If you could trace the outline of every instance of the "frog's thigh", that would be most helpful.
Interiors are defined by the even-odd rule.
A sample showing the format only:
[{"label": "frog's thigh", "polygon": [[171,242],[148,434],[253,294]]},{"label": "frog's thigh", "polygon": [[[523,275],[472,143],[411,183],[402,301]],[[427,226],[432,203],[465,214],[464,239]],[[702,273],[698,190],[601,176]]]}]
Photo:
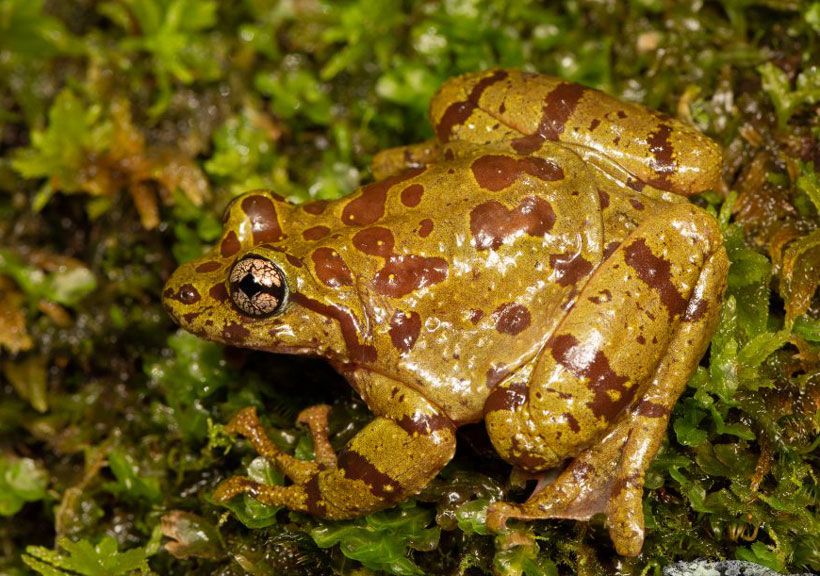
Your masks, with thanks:
[{"label": "frog's thigh", "polygon": [[[581,452],[552,484],[523,504],[499,503],[493,507],[487,521],[499,528],[508,517],[525,518],[558,517],[584,519],[603,511],[610,517],[610,532],[620,554],[637,555],[643,542],[642,492],[644,472],[657,451],[664,434],[670,411],[707,346],[716,323],[728,266],[716,221],[691,205],[677,205],[636,230],[593,277],[564,323],[556,331],[528,391],[518,390],[518,399],[510,402],[514,391],[496,392],[494,402],[500,414],[487,413],[490,421],[503,417],[508,439],[494,438],[496,444],[514,446],[526,438],[529,446],[536,446],[536,441],[526,436],[557,438],[551,452],[571,457],[570,443],[560,444],[570,414],[587,414],[601,404],[609,409],[608,415],[585,420],[596,432],[585,436],[594,442],[603,431],[607,435],[591,447]],[[633,300],[633,306],[618,306],[607,315],[595,314],[589,306],[617,300],[615,287]],[[629,381],[643,381],[640,398],[607,429],[625,395],[631,400],[635,387]],[[567,401],[556,409],[568,411],[549,414],[537,401],[539,395],[551,394]],[[585,309],[592,321],[584,333],[571,316]],[[546,427],[535,422],[530,404],[535,404],[535,413],[549,423]],[[568,377],[578,389],[574,392],[560,384]],[[535,452],[528,459],[538,462],[543,453]],[[568,332],[578,340],[567,343]],[[582,405],[573,413],[573,403]]]},{"label": "frog's thigh", "polygon": [[510,462],[530,471],[544,470],[576,454],[602,437],[650,379],[667,351],[670,340],[692,300],[706,306],[706,300],[696,298],[695,287],[706,263],[713,253],[722,253],[720,232],[715,219],[692,204],[673,205],[651,217],[635,230],[595,272],[564,319],[554,332],[537,362],[528,382],[512,379],[495,389],[485,404],[485,418],[490,436],[499,453]]}]

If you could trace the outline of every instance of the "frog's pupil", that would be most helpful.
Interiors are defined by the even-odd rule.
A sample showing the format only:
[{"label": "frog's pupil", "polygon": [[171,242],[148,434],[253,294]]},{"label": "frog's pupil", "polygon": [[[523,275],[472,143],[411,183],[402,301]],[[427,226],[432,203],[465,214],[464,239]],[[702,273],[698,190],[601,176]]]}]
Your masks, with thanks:
[{"label": "frog's pupil", "polygon": [[265,286],[264,286],[258,282],[254,273],[248,273],[243,276],[238,285],[239,289],[246,294],[249,299],[253,300],[258,293],[268,291]]}]

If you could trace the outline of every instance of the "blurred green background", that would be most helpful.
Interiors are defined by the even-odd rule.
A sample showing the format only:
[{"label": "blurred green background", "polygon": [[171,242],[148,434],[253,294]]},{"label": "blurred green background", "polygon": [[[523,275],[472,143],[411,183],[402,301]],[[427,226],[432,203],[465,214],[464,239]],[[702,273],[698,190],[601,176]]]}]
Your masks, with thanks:
[{"label": "blurred green background", "polygon": [[[745,558],[779,570],[820,571],[820,440],[820,303],[815,295],[820,277],[820,120],[820,2],[789,0],[664,1],[575,0],[566,2],[325,0],[0,0],[0,573],[58,575],[182,574],[253,575],[330,574],[657,574],[674,559]],[[178,263],[198,256],[219,235],[221,210],[234,195],[253,188],[269,188],[296,201],[344,196],[371,179],[367,163],[378,150],[431,137],[425,109],[438,84],[453,74],[495,66],[517,67],[574,80],[664,111],[696,125],[725,147],[724,187],[694,199],[721,219],[732,264],[727,301],[711,349],[673,413],[667,441],[648,474],[644,505],[648,535],[640,558],[619,558],[612,549],[602,520],[520,523],[501,536],[490,534],[483,522],[490,501],[525,495],[508,481],[509,467],[482,448],[481,430],[463,430],[457,457],[418,499],[360,520],[331,523],[239,498],[222,508],[208,500],[214,485],[231,474],[246,473],[263,482],[281,483],[283,477],[222,427],[241,406],[257,405],[279,446],[311,459],[310,434],[293,424],[299,409],[319,401],[331,402],[333,442],[337,449],[368,420],[367,411],[337,375],[319,362],[225,349],[177,331],[158,302],[163,281]]]}]

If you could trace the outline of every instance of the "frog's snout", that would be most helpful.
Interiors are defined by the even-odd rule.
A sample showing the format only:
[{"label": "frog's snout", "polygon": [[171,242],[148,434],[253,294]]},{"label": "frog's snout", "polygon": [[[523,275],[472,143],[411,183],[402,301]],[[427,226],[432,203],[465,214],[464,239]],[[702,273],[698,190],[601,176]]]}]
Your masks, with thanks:
[{"label": "frog's snout", "polygon": [[185,321],[186,317],[191,313],[196,305],[202,300],[202,296],[197,288],[180,274],[180,270],[176,270],[168,280],[163,289],[162,296],[162,302],[165,309],[175,322],[184,328],[188,328]]}]

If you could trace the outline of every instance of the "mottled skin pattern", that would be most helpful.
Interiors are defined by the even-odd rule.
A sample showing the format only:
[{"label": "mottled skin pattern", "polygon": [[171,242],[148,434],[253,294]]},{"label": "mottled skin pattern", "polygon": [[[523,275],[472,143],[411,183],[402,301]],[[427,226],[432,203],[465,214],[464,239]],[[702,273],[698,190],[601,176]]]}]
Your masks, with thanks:
[{"label": "mottled skin pattern", "polygon": [[[639,554],[644,534],[641,500],[645,470],[660,447],[671,409],[706,348],[716,324],[728,266],[717,221],[684,198],[717,186],[721,156],[714,142],[676,120],[566,81],[499,69],[452,79],[443,86],[430,105],[436,140],[379,154],[374,161],[375,181],[342,200],[296,206],[265,190],[247,193],[228,206],[221,242],[206,256],[177,270],[167,283],[163,301],[182,327],[209,340],[254,349],[324,357],[351,382],[376,416],[336,457],[327,440],[327,407],[313,407],[300,416],[315,436],[316,462],[302,462],[278,451],[264,434],[252,409],[240,412],[230,425],[294,480],[289,487],[264,486],[243,478],[228,479],[216,491],[218,501],[246,491],[262,501],[330,518],[352,517],[390,506],[421,490],[454,455],[456,427],[483,419],[499,456],[525,471],[540,472],[570,460],[556,480],[522,503],[495,503],[488,514],[488,525],[500,530],[508,518],[586,518],[605,512],[616,549],[625,556]],[[241,311],[239,287],[253,284],[228,281],[233,265],[245,257],[282,274],[287,290],[265,298],[282,304],[273,315],[258,317]]]}]

